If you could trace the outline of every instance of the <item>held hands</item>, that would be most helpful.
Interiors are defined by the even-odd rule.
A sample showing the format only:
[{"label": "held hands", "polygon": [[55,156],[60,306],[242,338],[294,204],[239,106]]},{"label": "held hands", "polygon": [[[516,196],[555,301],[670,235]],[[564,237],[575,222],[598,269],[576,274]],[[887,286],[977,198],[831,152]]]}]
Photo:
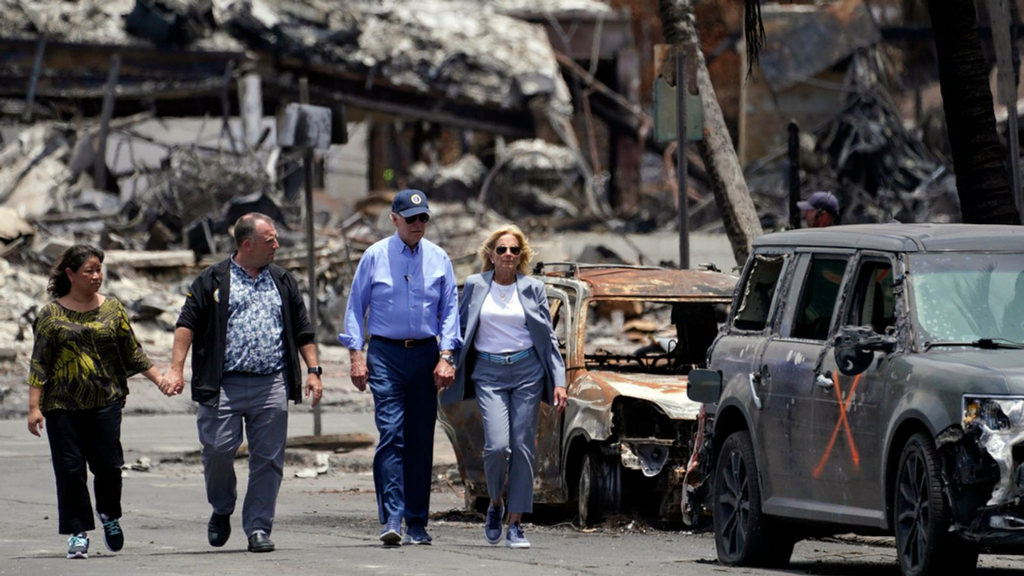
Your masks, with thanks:
[{"label": "held hands", "polygon": [[448,388],[453,382],[455,374],[455,368],[444,359],[440,359],[433,373],[435,387],[440,391]]},{"label": "held hands", "polygon": [[565,409],[567,407],[568,401],[567,395],[565,387],[554,387],[554,406],[558,413],[562,413]]},{"label": "held hands", "polygon": [[317,406],[323,395],[323,388],[321,378],[315,374],[308,374],[305,385],[305,398],[308,399],[312,396],[311,408]]},{"label": "held hands", "polygon": [[44,427],[44,418],[39,408],[29,409],[28,418],[28,429],[30,433],[36,436],[41,436],[41,432]]},{"label": "held hands", "polygon": [[160,391],[169,397],[177,395],[182,392],[184,387],[183,372],[171,368],[160,380],[157,384]]},{"label": "held hands", "polygon": [[368,371],[365,359],[360,351],[351,351],[350,356],[350,377],[352,382],[356,389],[362,392],[366,390],[368,378]]}]

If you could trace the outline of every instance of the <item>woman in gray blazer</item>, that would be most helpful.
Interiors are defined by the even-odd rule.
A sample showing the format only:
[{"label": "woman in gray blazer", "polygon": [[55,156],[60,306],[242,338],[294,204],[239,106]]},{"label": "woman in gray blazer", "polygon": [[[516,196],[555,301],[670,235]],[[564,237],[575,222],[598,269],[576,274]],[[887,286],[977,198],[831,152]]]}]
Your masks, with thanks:
[{"label": "woman in gray blazer", "polygon": [[459,354],[454,382],[441,396],[442,403],[456,402],[476,396],[482,413],[485,433],[484,464],[490,500],[484,530],[486,539],[491,545],[500,543],[503,529],[505,478],[507,473],[509,522],[505,539],[507,548],[526,548],[530,546],[520,524],[522,514],[532,512],[535,447],[540,401],[551,402],[560,413],[566,407],[565,369],[553,329],[544,284],[526,274],[533,253],[524,234],[517,226],[507,225],[492,232],[479,251],[483,273],[468,276],[460,304],[460,319],[464,345]]}]

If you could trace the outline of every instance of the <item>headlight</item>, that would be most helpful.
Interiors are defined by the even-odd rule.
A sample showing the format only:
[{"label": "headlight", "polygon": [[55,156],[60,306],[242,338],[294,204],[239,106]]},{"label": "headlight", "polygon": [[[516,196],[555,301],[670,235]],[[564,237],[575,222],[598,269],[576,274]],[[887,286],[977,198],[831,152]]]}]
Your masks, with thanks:
[{"label": "headlight", "polygon": [[1000,473],[1000,479],[995,487],[987,505],[994,506],[1008,503],[1021,495],[1021,488],[1019,480],[1021,463],[1014,461],[1014,447],[1024,443],[1024,398],[1004,396],[974,397],[964,396],[963,427],[977,426],[981,428],[980,444],[992,457],[998,466]]},{"label": "headlight", "polygon": [[1024,427],[1024,397],[1001,396],[995,397],[978,397],[964,396],[963,425],[965,429],[972,423],[982,425],[991,432],[1007,430]]}]

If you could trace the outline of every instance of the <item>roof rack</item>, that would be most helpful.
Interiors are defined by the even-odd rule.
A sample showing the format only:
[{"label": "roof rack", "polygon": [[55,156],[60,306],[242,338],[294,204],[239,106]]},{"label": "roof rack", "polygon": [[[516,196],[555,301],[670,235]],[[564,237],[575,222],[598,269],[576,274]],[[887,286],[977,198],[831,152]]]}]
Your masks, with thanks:
[{"label": "roof rack", "polygon": [[605,264],[582,263],[561,261],[551,262],[546,262],[540,261],[534,267],[533,274],[539,275],[544,272],[545,267],[556,266],[563,266],[568,268],[564,273],[568,277],[578,278],[580,269],[593,269],[597,268],[606,269],[624,269],[647,270],[660,270],[665,268],[656,266],[646,266],[609,263]]}]

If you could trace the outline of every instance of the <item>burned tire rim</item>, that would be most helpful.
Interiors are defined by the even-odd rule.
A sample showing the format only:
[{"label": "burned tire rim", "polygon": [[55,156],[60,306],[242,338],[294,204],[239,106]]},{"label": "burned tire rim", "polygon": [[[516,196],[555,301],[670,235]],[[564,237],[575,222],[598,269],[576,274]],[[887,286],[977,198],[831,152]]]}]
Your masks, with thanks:
[{"label": "burned tire rim", "polygon": [[715,515],[720,515],[722,524],[720,537],[728,555],[732,557],[739,557],[744,555],[747,544],[751,504],[749,480],[746,463],[741,452],[737,447],[722,456],[727,459],[719,479],[723,484],[723,488],[717,498]]}]

